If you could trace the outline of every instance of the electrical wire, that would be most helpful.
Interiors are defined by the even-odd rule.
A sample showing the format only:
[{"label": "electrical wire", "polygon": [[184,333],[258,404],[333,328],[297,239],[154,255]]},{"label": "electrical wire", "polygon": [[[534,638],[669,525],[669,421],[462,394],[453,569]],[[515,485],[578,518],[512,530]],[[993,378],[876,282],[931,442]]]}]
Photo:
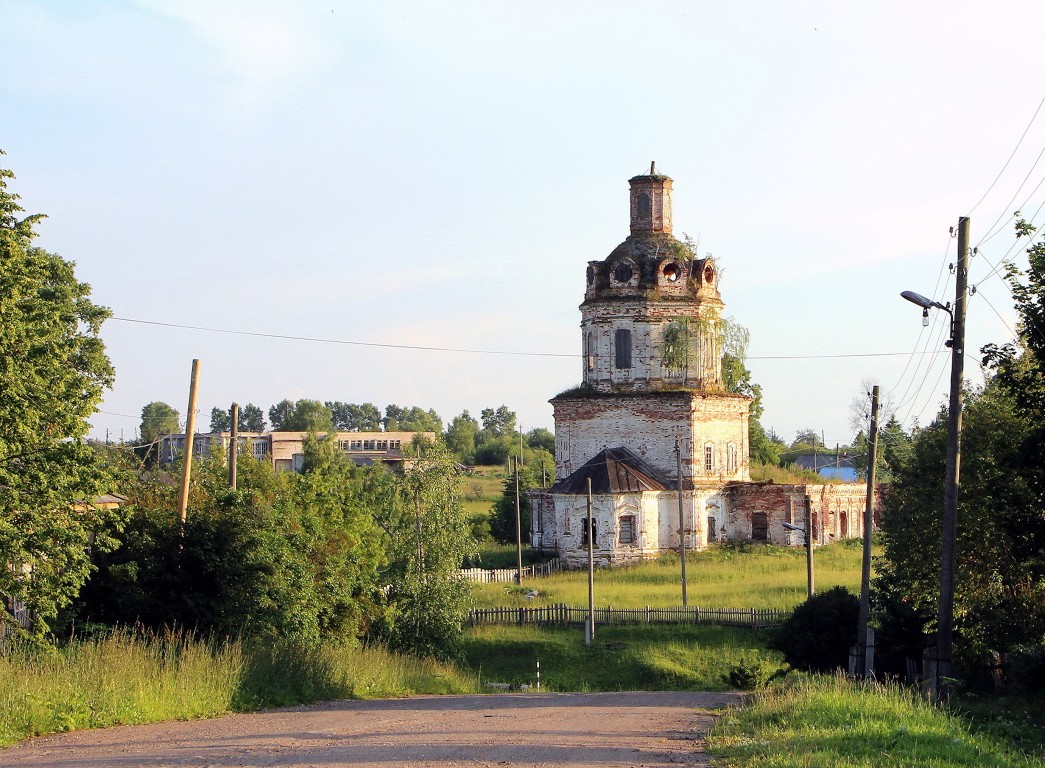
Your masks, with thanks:
[{"label": "electrical wire", "polygon": [[996,177],[980,199],[970,210],[970,214],[975,211],[998,182],[1017,152],[1027,134],[1035,121],[1045,102],[1044,96],[1030,120],[1013,150]]}]

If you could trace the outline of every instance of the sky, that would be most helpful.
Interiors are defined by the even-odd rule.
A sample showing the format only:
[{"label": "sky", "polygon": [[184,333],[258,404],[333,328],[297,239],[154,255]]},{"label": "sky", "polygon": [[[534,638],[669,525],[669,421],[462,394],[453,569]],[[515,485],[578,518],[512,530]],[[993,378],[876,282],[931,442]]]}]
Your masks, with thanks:
[{"label": "sky", "polygon": [[930,421],[948,393],[947,314],[934,310],[923,329],[920,309],[898,297],[902,289],[953,301],[956,242],[948,231],[968,215],[973,247],[965,370],[974,384],[981,380],[976,353],[983,344],[1012,340],[1016,321],[1001,262],[1026,263],[1012,230],[1013,210],[1032,218],[1045,200],[1043,61],[1038,44],[1045,8],[1040,2],[486,2],[140,0],[0,1],[0,145],[27,213],[46,213],[37,243],[75,262],[94,299],[114,312],[101,332],[117,376],[92,422],[94,436],[133,440],[144,404],[161,400],[186,413],[192,359],[200,359],[199,420],[206,429],[211,407],[304,398],[434,408],[444,420],[506,403],[525,429],[553,426],[549,398],[581,381],[580,309],[587,261],[604,259],[628,234],[628,180],[651,164],[674,179],[674,233],[686,233],[718,261],[725,313],[750,330],[748,366],[764,393],[763,423],[789,442],[800,428],[817,430],[828,445],[851,441],[873,383],[907,426]]}]

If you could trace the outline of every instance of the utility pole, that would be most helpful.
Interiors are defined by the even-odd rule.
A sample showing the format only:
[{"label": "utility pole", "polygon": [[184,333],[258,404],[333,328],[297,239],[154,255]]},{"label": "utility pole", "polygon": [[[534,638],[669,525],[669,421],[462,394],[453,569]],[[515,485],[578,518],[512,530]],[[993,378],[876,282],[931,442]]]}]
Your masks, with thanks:
[{"label": "utility pole", "polygon": [[952,355],[949,406],[949,420],[941,547],[941,589],[938,615],[937,646],[937,669],[936,690],[940,701],[947,701],[949,694],[947,681],[951,676],[955,572],[955,553],[957,529],[957,507],[959,490],[960,444],[963,398],[962,394],[969,251],[969,217],[960,217],[958,231],[958,260],[956,272],[956,295],[952,319],[952,333],[950,344]]},{"label": "utility pole", "polygon": [[238,430],[239,408],[238,403],[232,403],[230,408],[231,422],[230,434],[229,463],[229,485],[232,490],[237,490],[237,467],[238,445]]},{"label": "utility pole", "polygon": [[681,446],[680,439],[676,437],[675,449],[677,461],[677,476],[678,506],[679,522],[682,593],[682,602],[684,608],[688,606],[687,574],[686,551],[684,520],[683,487],[681,452]]},{"label": "utility pole", "polygon": [[811,499],[807,494],[805,497],[805,530],[807,565],[807,597],[811,598],[815,593],[813,551],[813,531],[812,522]]},{"label": "utility pole", "polygon": [[522,554],[521,525],[521,506],[520,483],[520,464],[518,458],[515,463],[515,496],[516,518],[517,556],[517,570],[516,583],[521,586],[523,577]]},{"label": "utility pole", "polygon": [[858,639],[858,675],[861,667],[864,680],[872,673],[869,652],[869,601],[874,494],[877,458],[879,400],[880,390],[878,385],[874,385],[872,392],[870,427],[870,440],[867,479],[866,499],[863,522],[863,550]]},{"label": "utility pole", "polygon": [[595,632],[594,609],[594,572],[592,502],[592,487],[590,476],[587,480],[587,516],[586,520],[588,551],[588,618],[586,636],[586,645],[591,645],[594,640]]},{"label": "utility pole", "polygon": [[194,359],[192,365],[186,427],[183,474],[179,498],[179,512],[181,524],[183,528],[186,522],[190,479],[194,445],[195,417],[198,387],[199,359]]}]

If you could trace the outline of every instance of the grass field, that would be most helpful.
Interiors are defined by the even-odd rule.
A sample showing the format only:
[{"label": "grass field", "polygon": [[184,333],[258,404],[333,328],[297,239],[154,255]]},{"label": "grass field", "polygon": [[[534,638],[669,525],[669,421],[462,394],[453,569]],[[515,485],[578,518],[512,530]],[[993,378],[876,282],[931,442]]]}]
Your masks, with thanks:
[{"label": "grass field", "polygon": [[843,678],[817,677],[769,689],[756,695],[748,706],[725,715],[717,724],[709,738],[710,751],[727,765],[739,768],[813,768],[901,766],[908,768],[949,768],[956,766],[1009,768],[1042,767],[1041,756],[1025,753],[969,724],[957,716],[926,701],[910,689],[852,683]]},{"label": "grass field", "polygon": [[[687,557],[688,603],[702,607],[757,608],[791,609],[806,599],[807,580],[805,549],[762,545],[753,546],[723,545]],[[630,607],[667,607],[681,604],[680,564],[677,557],[666,556],[657,561],[627,567],[598,569],[595,574],[595,601],[597,606]],[[574,606],[587,606],[587,572],[580,569],[525,581],[523,590],[500,584],[477,585],[474,598],[476,607],[519,607],[564,603]],[[819,547],[815,552],[815,582],[818,592],[840,584],[859,594],[862,549],[860,540]],[[532,589],[540,592],[536,598],[526,598],[524,593]]]},{"label": "grass field", "polygon": [[480,626],[467,631],[464,645],[467,666],[483,682],[536,685],[536,661],[540,661],[542,690],[561,691],[668,690],[729,690],[728,675],[732,667],[742,662],[765,666],[767,673],[782,665],[780,653],[766,649],[765,636],[748,630],[711,626],[655,626],[598,627],[593,647],[585,647],[583,630],[579,628],[546,628],[507,626]]}]

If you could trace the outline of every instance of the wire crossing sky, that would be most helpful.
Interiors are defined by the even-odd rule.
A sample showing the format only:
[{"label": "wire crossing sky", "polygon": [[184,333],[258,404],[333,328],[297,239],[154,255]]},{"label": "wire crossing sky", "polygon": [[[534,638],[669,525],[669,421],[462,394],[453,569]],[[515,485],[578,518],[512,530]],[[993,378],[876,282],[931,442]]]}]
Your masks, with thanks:
[{"label": "wire crossing sky", "polygon": [[878,382],[908,426],[929,421],[946,397],[946,313],[931,313],[929,328],[899,293],[910,289],[942,302],[953,300],[951,227],[971,213],[973,245],[967,354],[975,358],[982,344],[1009,341],[1016,325],[1003,265],[1026,263],[1012,228],[1014,210],[1045,224],[1045,112],[1037,48],[1023,42],[1045,23],[1045,7],[1036,3],[773,3],[477,2],[140,0],[65,1],[0,0],[0,145],[27,213],[46,213],[37,243],[77,263],[77,274],[116,315],[102,330],[118,379],[94,421],[94,433],[133,434],[142,405],[159,399],[184,412],[192,358],[201,358],[200,411],[236,402],[268,406],[287,397],[423,406],[444,418],[506,403],[527,427],[552,425],[549,398],[581,381],[579,311],[587,262],[604,259],[628,234],[628,178],[656,166],[674,179],[674,234],[688,234],[719,262],[725,313],[751,331],[749,366],[765,397],[764,425],[790,440],[798,429],[813,428],[831,444],[851,440],[850,402]]}]

